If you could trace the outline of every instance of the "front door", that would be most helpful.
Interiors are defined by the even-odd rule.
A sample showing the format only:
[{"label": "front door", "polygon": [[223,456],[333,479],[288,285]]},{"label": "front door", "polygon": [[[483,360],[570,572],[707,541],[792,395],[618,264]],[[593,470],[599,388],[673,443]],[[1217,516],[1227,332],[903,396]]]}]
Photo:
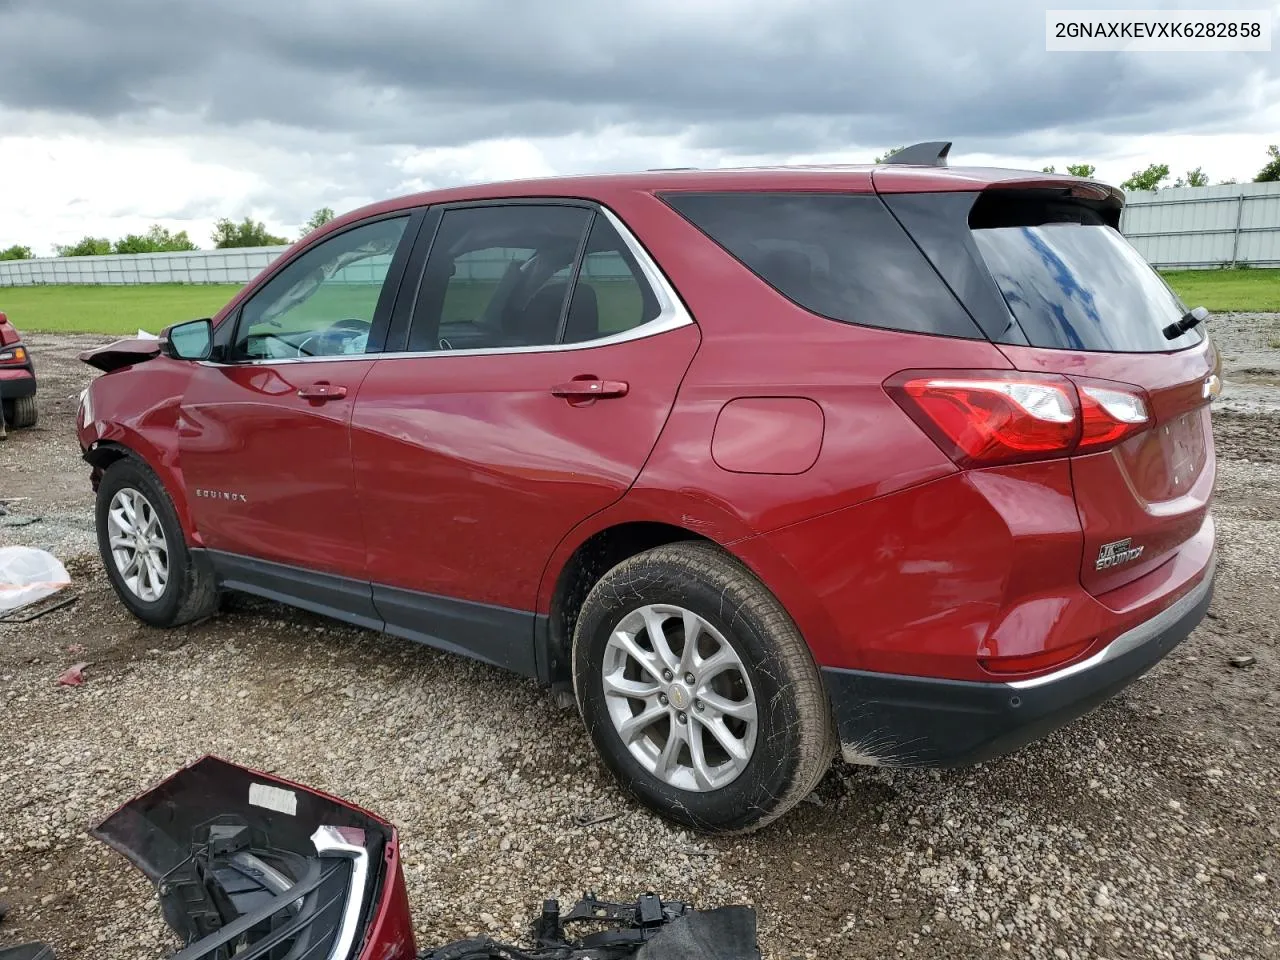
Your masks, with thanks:
[{"label": "front door", "polygon": [[698,331],[637,243],[624,237],[609,215],[582,204],[514,203],[445,209],[423,271],[404,355],[387,352],[364,380],[353,416],[352,440],[374,601],[389,630],[531,674],[533,668],[532,619],[541,574],[555,546],[577,523],[619,499],[633,483],[656,441],[699,341]]},{"label": "front door", "polygon": [[238,315],[223,321],[236,325],[220,359],[199,366],[183,399],[179,429],[181,467],[197,531],[205,547],[242,558],[254,558],[365,581],[364,540],[354,489],[350,448],[350,420],[357,392],[377,360],[368,348],[385,326],[403,266],[397,252],[408,241],[409,214],[364,223],[327,237],[295,258],[245,301]]}]

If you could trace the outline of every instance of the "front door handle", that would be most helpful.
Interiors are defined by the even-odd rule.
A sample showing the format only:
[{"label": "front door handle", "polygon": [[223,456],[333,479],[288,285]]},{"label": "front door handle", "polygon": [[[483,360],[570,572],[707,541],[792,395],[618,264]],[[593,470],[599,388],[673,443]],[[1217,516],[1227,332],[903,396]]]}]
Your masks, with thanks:
[{"label": "front door handle", "polygon": [[322,402],[345,398],[347,394],[347,387],[325,383],[317,383],[298,389],[297,394],[299,398],[315,402]]},{"label": "front door handle", "polygon": [[581,378],[555,385],[552,389],[553,396],[574,400],[623,397],[629,392],[629,385],[626,381],[606,380],[591,378]]}]

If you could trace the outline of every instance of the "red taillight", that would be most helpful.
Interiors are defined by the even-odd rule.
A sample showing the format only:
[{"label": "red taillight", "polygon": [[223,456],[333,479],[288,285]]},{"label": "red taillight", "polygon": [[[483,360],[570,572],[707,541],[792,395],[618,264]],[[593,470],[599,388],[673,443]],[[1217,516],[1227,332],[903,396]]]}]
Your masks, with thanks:
[{"label": "red taillight", "polygon": [[1076,643],[1028,655],[979,658],[979,664],[989,672],[1004,674],[1025,674],[1064,665],[1080,656],[1095,642],[1090,638]]},{"label": "red taillight", "polygon": [[908,371],[887,380],[885,386],[890,395],[959,466],[972,467],[1045,459],[1104,449],[1151,425],[1142,391],[1116,384],[1075,381],[1063,376],[1002,371]]}]

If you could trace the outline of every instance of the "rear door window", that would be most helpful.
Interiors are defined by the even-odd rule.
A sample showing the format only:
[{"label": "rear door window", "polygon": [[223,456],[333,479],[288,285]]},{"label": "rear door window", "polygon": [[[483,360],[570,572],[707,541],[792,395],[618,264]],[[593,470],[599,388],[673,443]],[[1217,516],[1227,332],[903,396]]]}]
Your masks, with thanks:
[{"label": "rear door window", "polygon": [[623,239],[605,216],[597,215],[593,222],[578,277],[562,343],[584,342],[625,332],[657,318],[661,311],[661,306]]},{"label": "rear door window", "polygon": [[411,324],[408,349],[414,351],[515,348],[556,344],[565,319],[573,277],[593,213],[585,207],[545,204],[514,204],[456,208],[445,210],[426,263]]},{"label": "rear door window", "polygon": [[976,325],[878,197],[870,194],[735,193],[667,193],[663,199],[774,289],[807,310],[838,321],[902,331],[978,339],[983,337]]}]

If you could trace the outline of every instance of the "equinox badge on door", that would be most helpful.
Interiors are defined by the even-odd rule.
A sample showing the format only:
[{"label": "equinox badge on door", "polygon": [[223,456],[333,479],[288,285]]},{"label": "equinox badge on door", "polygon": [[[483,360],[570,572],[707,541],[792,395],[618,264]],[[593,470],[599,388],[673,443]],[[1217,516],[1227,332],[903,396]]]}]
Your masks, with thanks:
[{"label": "equinox badge on door", "polygon": [[1144,550],[1143,546],[1132,546],[1132,538],[1126,539],[1105,544],[1101,546],[1095,566],[1096,570],[1101,571],[1135,560],[1141,556]]}]

